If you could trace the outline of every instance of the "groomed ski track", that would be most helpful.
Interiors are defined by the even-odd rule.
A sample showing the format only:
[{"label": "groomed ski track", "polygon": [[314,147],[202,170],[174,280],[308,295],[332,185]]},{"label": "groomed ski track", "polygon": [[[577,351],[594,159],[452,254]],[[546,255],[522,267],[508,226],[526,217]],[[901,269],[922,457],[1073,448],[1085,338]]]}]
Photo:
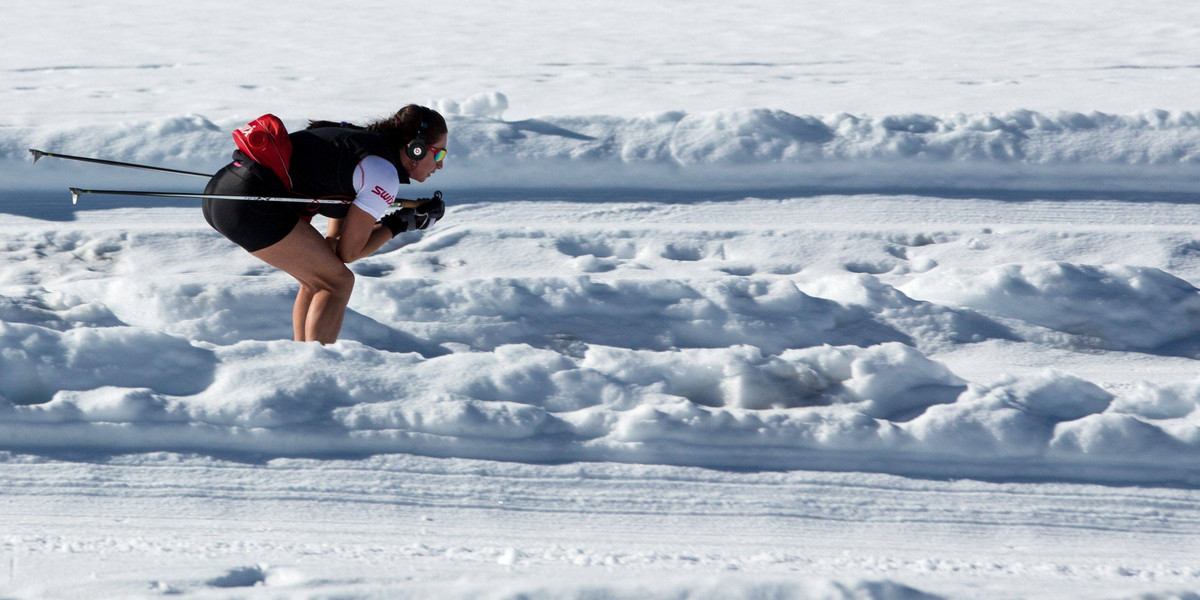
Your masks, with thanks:
[{"label": "groomed ski track", "polygon": [[95,463],[34,459],[0,462],[0,517],[5,521],[3,587],[13,597],[85,597],[98,586],[115,597],[154,597],[171,590],[194,597],[336,597],[419,598],[612,597],[616,598],[753,597],[754,589],[805,590],[834,582],[872,598],[923,597],[878,583],[903,584],[931,595],[1026,598],[1119,597],[1151,583],[1166,589],[1194,589],[1200,582],[1196,557],[1200,499],[1188,490],[1081,485],[935,481],[856,473],[736,473],[676,467],[600,464],[539,466],[462,460],[388,456],[359,461],[275,460],[261,465],[173,455],[143,455]]}]

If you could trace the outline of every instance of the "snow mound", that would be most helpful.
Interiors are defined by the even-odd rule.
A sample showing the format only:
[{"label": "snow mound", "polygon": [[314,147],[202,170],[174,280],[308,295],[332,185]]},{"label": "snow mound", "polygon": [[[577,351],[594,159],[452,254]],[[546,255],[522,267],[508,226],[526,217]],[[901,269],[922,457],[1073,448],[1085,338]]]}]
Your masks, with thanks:
[{"label": "snow mound", "polygon": [[501,120],[505,111],[508,107],[508,101],[507,96],[499,92],[490,92],[473,95],[461,101],[450,99],[441,99],[426,103],[429,107],[445,116],[465,116]]},{"label": "snow mound", "polygon": [[[1185,404],[1196,414],[1197,394],[1191,389],[1140,390],[1134,399],[1122,400],[1077,377],[1053,371],[985,386],[968,383],[911,347],[894,342],[871,347],[819,346],[768,355],[753,347],[656,351],[589,345],[580,358],[524,345],[504,345],[487,352],[463,352],[427,359],[415,354],[393,354],[348,341],[325,347],[282,342],[243,342],[210,350],[187,350],[187,341],[163,335],[152,347],[167,358],[145,364],[146,370],[92,369],[82,375],[67,365],[54,372],[67,386],[39,405],[14,403],[37,399],[28,383],[3,390],[27,395],[3,401],[0,419],[5,448],[26,451],[62,450],[247,452],[267,456],[402,453],[543,462],[598,460],[746,468],[810,468],[861,469],[864,455],[873,470],[964,475],[1005,472],[1012,460],[1029,461],[1016,468],[1025,476],[1071,477],[1074,464],[1095,462],[1109,478],[1180,477],[1193,468],[1200,436],[1177,420]],[[180,359],[200,362],[207,387],[189,394],[201,375],[170,376]],[[60,353],[71,357],[90,347],[80,339]],[[128,387],[131,379],[162,382],[154,389]],[[1138,465],[1155,464],[1158,471],[1134,474]]]},{"label": "snow mound", "polygon": [[1189,283],[1159,269],[1126,265],[1086,265],[1052,262],[1001,265],[977,272],[954,269],[942,269],[918,276],[900,288],[914,298],[966,307],[988,314],[1015,319],[1075,336],[1080,345],[1119,350],[1156,350],[1175,342],[1193,337],[1200,333],[1200,291]]}]

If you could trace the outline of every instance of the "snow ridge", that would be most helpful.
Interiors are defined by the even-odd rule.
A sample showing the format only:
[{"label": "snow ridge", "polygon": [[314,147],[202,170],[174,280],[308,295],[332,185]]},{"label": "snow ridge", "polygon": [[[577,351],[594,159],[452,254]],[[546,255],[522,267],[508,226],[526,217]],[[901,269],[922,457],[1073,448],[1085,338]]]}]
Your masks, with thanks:
[{"label": "snow ridge", "polygon": [[[759,108],[693,113],[670,111],[629,118],[602,115],[547,117],[515,121],[468,114],[449,115],[451,159],[456,168],[445,171],[442,185],[480,187],[657,187],[691,189],[854,187],[1136,190],[1147,191],[1191,191],[1200,150],[1200,112],[1154,110],[1128,114],[1015,111],[992,113],[798,116],[784,111]],[[26,147],[210,171],[224,164],[233,147],[228,135],[240,122],[213,122],[201,115],[184,115],[118,125],[0,128],[0,161],[28,161]],[[10,185],[27,188],[50,185],[45,168],[37,173],[12,165]],[[294,131],[305,123],[293,116],[287,123]],[[79,170],[58,165],[49,169]]]}]

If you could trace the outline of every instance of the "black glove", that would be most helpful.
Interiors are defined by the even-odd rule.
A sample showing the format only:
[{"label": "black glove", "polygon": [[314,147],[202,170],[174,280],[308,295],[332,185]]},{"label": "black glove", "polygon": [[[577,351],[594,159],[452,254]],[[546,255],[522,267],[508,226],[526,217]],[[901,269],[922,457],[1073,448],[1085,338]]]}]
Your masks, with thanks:
[{"label": "black glove", "polygon": [[386,215],[380,219],[380,223],[389,229],[394,237],[400,233],[407,231],[427,229],[444,216],[445,210],[445,205],[440,191],[436,191],[433,198],[425,199],[419,199],[420,204],[415,208],[404,208]]},{"label": "black glove", "polygon": [[442,193],[436,190],[433,198],[425,199],[419,199],[420,204],[416,207],[415,211],[418,216],[425,215],[431,220],[424,226],[418,228],[424,229],[443,217],[445,212],[445,204],[442,199]]}]

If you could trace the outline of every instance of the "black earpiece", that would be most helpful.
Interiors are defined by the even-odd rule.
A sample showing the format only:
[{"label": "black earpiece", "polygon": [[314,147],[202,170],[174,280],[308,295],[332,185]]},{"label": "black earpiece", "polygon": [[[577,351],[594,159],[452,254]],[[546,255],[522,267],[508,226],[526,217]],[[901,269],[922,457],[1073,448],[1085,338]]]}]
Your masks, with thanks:
[{"label": "black earpiece", "polygon": [[428,108],[421,106],[420,108],[421,120],[417,137],[409,142],[405,147],[405,154],[411,159],[415,161],[421,161],[426,155],[428,150],[427,145],[427,138],[429,115],[430,112]]}]

